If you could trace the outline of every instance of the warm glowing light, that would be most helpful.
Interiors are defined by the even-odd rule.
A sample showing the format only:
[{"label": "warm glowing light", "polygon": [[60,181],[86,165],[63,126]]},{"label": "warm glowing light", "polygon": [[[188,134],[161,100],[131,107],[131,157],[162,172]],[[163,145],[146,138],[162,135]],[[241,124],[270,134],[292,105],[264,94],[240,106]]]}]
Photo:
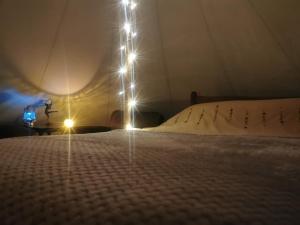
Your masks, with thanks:
[{"label": "warm glowing light", "polygon": [[131,124],[127,124],[126,126],[126,130],[130,131],[135,129],[134,128]]},{"label": "warm glowing light", "polygon": [[125,44],[124,46],[123,44],[120,48],[121,51],[124,51],[126,48]]},{"label": "warm glowing light", "polygon": [[122,4],[126,6],[129,5],[129,0],[122,0]]},{"label": "warm glowing light", "polygon": [[132,11],[133,10],[136,8],[137,4],[134,2],[132,2],[130,7]]},{"label": "warm glowing light", "polygon": [[118,94],[122,98],[124,107],[124,119],[126,126],[124,127],[128,130],[134,130],[135,112],[135,107],[137,106],[136,95],[137,84],[136,83],[136,72],[137,60],[139,56],[136,51],[137,42],[136,42],[139,35],[137,28],[136,9],[138,5],[137,0],[119,0],[122,5],[121,9],[120,32],[120,64],[121,66],[118,71],[120,82],[120,88]]},{"label": "warm glowing light", "polygon": [[134,38],[137,36],[137,32],[134,32],[130,35]]},{"label": "warm glowing light", "polygon": [[74,127],[74,121],[71,119],[65,119],[64,122],[64,126],[69,129]]},{"label": "warm glowing light", "polygon": [[120,68],[119,72],[122,76],[123,75],[127,73],[127,69],[126,66],[124,66]]},{"label": "warm glowing light", "polygon": [[128,61],[129,63],[133,63],[136,59],[137,57],[136,53],[132,52],[134,53],[130,53],[128,57]]},{"label": "warm glowing light", "polygon": [[137,103],[138,102],[134,99],[133,99],[129,101],[128,104],[129,107],[132,108],[136,107]]},{"label": "warm glowing light", "polygon": [[123,28],[127,34],[129,34],[131,30],[131,24],[129,23],[125,23]]}]

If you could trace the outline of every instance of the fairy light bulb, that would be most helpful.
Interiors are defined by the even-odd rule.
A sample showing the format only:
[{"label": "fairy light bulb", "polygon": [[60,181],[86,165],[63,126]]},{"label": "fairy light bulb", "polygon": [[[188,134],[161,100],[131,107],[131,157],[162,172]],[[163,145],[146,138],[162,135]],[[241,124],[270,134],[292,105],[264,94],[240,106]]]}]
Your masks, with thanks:
[{"label": "fairy light bulb", "polygon": [[137,36],[137,32],[134,32],[130,35],[134,38]]},{"label": "fairy light bulb", "polygon": [[130,88],[133,89],[135,88],[135,84],[133,83],[131,83]]},{"label": "fairy light bulb", "polygon": [[137,54],[135,52],[131,52],[133,53],[130,53],[128,57],[128,61],[129,63],[133,63],[136,59],[137,58]]},{"label": "fairy light bulb", "polygon": [[121,51],[125,51],[126,50],[126,46],[124,45],[123,44],[120,48]]},{"label": "fairy light bulb", "polygon": [[120,74],[123,75],[127,73],[127,69],[126,66],[124,66],[120,68],[119,71]]},{"label": "fairy light bulb", "polygon": [[132,124],[128,123],[126,126],[126,130],[129,131],[130,131],[134,130],[134,126],[133,128]]},{"label": "fairy light bulb", "polygon": [[129,0],[122,0],[122,4],[125,6],[129,5]]},{"label": "fairy light bulb", "polygon": [[137,4],[135,2],[131,2],[130,9],[133,10],[137,7]]},{"label": "fairy light bulb", "polygon": [[125,23],[123,27],[123,28],[127,34],[129,34],[131,30],[131,24],[129,23]]},{"label": "fairy light bulb", "polygon": [[122,106],[123,104],[125,127],[128,130],[132,130],[135,126],[134,122],[135,120],[135,113],[137,104],[136,95],[136,66],[135,66],[138,56],[136,50],[138,33],[136,27],[136,9],[138,5],[138,0],[120,0],[123,7],[121,7],[121,16],[122,20],[120,22],[121,29],[120,30],[120,53],[119,51],[120,59],[120,66],[119,70],[118,70],[121,88],[119,90],[118,94],[123,101]]},{"label": "fairy light bulb", "polygon": [[130,100],[129,100],[128,104],[129,108],[133,108],[136,107],[137,103],[138,102],[134,99]]}]

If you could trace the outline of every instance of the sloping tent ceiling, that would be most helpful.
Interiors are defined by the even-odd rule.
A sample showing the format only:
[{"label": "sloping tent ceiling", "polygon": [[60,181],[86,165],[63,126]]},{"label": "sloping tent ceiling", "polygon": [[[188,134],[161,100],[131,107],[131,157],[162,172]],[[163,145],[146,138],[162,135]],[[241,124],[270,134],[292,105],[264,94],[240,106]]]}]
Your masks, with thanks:
[{"label": "sloping tent ceiling", "polygon": [[[139,39],[138,84],[141,108],[150,111],[157,111],[169,116],[188,105],[190,92],[197,89],[202,95],[225,96],[300,96],[300,2],[296,0],[145,0],[139,0],[138,24],[139,30]],[[81,125],[107,125],[112,111],[120,108],[118,97],[118,80],[116,72],[118,67],[119,30],[118,23],[118,0],[0,0],[0,102],[1,122],[14,122],[29,101],[42,96],[51,96],[54,101],[54,107],[64,114],[68,112],[67,102],[70,102],[71,110]]]}]

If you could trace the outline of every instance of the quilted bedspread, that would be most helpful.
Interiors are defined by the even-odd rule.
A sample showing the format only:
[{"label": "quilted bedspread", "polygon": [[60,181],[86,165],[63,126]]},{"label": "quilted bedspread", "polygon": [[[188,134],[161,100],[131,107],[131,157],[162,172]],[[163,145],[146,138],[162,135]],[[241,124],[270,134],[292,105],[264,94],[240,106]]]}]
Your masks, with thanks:
[{"label": "quilted bedspread", "polygon": [[157,225],[161,224],[180,225],[238,224],[265,225],[269,224],[276,225],[295,225],[300,223],[300,139],[242,136],[204,136],[188,134],[162,133],[139,131],[130,132],[120,131],[104,133],[64,136],[26,137],[0,140],[0,225],[7,225],[56,225],[66,224],[87,225],[91,224],[108,225],[120,224],[129,225],[142,224]]}]

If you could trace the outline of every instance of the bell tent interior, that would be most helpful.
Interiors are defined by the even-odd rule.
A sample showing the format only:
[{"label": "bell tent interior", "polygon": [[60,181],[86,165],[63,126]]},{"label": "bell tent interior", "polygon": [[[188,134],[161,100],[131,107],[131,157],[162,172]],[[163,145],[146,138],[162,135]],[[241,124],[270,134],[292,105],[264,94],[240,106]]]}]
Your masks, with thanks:
[{"label": "bell tent interior", "polygon": [[300,1],[295,0],[8,0],[0,0],[0,149],[0,224],[225,224],[298,224],[300,220],[300,163]]}]

